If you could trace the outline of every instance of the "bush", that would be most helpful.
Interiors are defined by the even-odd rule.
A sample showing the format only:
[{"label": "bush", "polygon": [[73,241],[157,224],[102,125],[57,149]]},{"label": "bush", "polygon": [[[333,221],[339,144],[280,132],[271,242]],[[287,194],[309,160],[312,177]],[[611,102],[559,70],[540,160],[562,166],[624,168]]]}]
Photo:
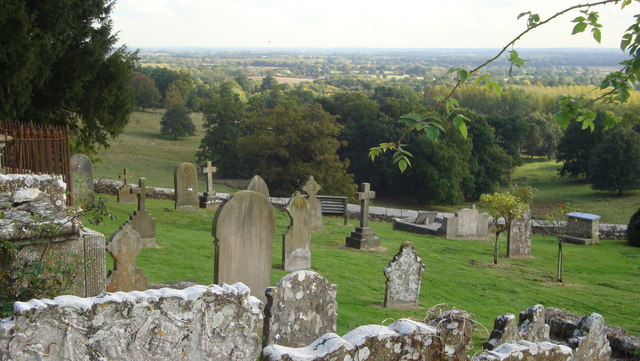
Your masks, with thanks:
[{"label": "bush", "polygon": [[630,219],[627,229],[627,239],[630,245],[633,246],[640,247],[640,207]]}]

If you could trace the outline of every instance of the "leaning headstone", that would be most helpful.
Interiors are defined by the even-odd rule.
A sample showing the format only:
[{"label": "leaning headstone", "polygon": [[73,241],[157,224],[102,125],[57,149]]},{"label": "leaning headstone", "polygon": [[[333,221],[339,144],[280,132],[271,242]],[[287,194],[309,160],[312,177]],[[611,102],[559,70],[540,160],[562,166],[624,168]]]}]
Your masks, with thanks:
[{"label": "leaning headstone", "polygon": [[[510,233],[510,241],[507,250],[507,258],[523,258],[530,257],[531,249],[532,223],[531,212],[526,212],[523,216],[512,221]],[[528,340],[534,342],[539,342],[532,340]]]},{"label": "leaning headstone", "polygon": [[95,199],[93,181],[93,170],[91,161],[85,154],[74,154],[70,160],[73,204],[79,205],[89,203],[93,203]]},{"label": "leaning headstone", "polygon": [[197,186],[197,172],[195,167],[192,163],[184,162],[179,164],[174,173],[175,197],[175,210],[198,210],[199,204]]},{"label": "leaning headstone", "polygon": [[136,266],[136,260],[143,247],[139,234],[135,231],[126,223],[112,235],[106,247],[114,260],[114,269],[108,272],[106,290],[109,292],[143,290],[147,289],[147,278]]},{"label": "leaning headstone", "polygon": [[417,308],[420,291],[422,276],[425,270],[425,266],[420,257],[416,254],[414,246],[411,242],[405,242],[400,247],[399,251],[390,262],[388,266],[384,268],[384,273],[387,280],[386,283],[384,306],[391,308]]},{"label": "leaning headstone", "polygon": [[567,222],[565,232],[561,237],[564,242],[586,245],[596,244],[600,241],[598,236],[599,228],[600,216],[594,214],[578,212],[571,212],[567,214]]},{"label": "leaning headstone", "polygon": [[139,178],[139,187],[134,191],[137,195],[138,201],[138,209],[133,214],[127,222],[131,227],[134,230],[139,234],[145,248],[152,248],[156,247],[156,227],[155,220],[151,214],[146,209],[146,198],[147,194],[151,193],[151,189],[147,188],[145,182],[145,178]]},{"label": "leaning headstone", "polygon": [[117,201],[120,203],[136,203],[136,195],[133,191],[129,179],[131,175],[125,167],[123,174],[118,176],[122,179],[123,183],[122,187],[117,191]]},{"label": "leaning headstone", "polygon": [[307,200],[308,210],[309,208],[308,217],[310,226],[312,231],[322,231],[324,228],[323,223],[322,210],[322,206],[316,195],[322,187],[315,181],[313,176],[311,175],[306,183],[302,188],[304,192],[308,194]]},{"label": "leaning headstone", "polygon": [[380,238],[376,236],[375,232],[368,226],[369,218],[368,220],[369,210],[369,200],[375,198],[375,192],[370,190],[370,183],[362,183],[361,188],[361,192],[357,192],[357,196],[360,201],[360,226],[346,238],[346,246],[353,248],[366,250],[377,249],[380,245]]},{"label": "leaning headstone", "polygon": [[286,210],[291,219],[290,225],[283,237],[283,267],[285,271],[290,271],[305,270],[311,269],[311,231],[308,222],[308,208],[307,201],[299,192],[295,192],[291,198]]},{"label": "leaning headstone", "polygon": [[255,175],[251,180],[247,188],[247,190],[253,191],[257,192],[261,194],[267,199],[271,198],[270,197],[269,189],[266,183],[259,175]]},{"label": "leaning headstone", "polygon": [[326,333],[336,332],[337,308],[336,295],[337,287],[321,275],[311,271],[301,270],[289,274],[280,280],[275,287],[269,287],[266,291],[267,303],[264,310],[265,315],[264,330],[264,345],[276,344],[288,347],[301,347],[305,346]]},{"label": "leaning headstone", "polygon": [[207,174],[207,190],[200,199],[200,207],[208,209],[217,209],[221,203],[215,198],[216,194],[213,188],[213,174],[217,171],[216,167],[212,166],[211,161],[207,161],[206,166],[202,170],[202,172]]},{"label": "leaning headstone", "polygon": [[212,233],[215,239],[214,284],[242,282],[250,288],[252,293],[265,302],[264,290],[271,284],[272,252],[272,246],[276,225],[274,208],[265,197],[255,191],[240,191],[221,206],[217,211],[213,222]]},{"label": "leaning headstone", "polygon": [[52,300],[46,299],[15,303],[11,317],[0,320],[0,359],[16,361],[37,360],[127,360],[144,361],[177,360],[257,360],[261,350],[258,330],[262,315],[260,310],[261,304],[256,298],[250,295],[247,287],[241,284],[228,285],[195,286],[182,290],[168,289],[107,293],[92,298],[83,298],[65,295]]}]

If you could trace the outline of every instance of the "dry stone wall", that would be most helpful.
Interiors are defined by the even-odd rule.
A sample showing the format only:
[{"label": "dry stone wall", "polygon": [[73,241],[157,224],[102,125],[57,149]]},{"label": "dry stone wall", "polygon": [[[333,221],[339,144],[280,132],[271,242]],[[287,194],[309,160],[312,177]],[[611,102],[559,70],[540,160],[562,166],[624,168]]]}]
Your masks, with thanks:
[{"label": "dry stone wall", "polygon": [[249,289],[241,283],[231,285],[193,286],[183,290],[167,289],[110,293],[90,298],[82,298],[71,296],[61,296],[51,300],[46,299],[15,303],[13,317],[0,320],[0,360],[24,361],[31,360],[55,361],[60,360],[237,360],[255,360],[260,352],[260,341],[257,329],[262,317],[259,300],[249,294]]}]

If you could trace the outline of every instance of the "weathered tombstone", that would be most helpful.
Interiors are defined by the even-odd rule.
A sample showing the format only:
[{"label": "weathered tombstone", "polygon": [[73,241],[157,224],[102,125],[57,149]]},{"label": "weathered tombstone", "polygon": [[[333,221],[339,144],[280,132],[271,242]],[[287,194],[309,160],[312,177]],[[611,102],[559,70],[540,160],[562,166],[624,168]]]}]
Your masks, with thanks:
[{"label": "weathered tombstone", "polygon": [[458,237],[472,239],[476,236],[479,212],[475,209],[464,208],[455,213],[458,219],[457,224],[457,233]]},{"label": "weathered tombstone", "polygon": [[600,216],[594,214],[578,212],[571,212],[567,214],[567,223],[564,234],[560,236],[564,242],[586,245],[596,244],[600,241],[598,236],[599,228]]},{"label": "weathered tombstone", "polygon": [[253,295],[266,302],[264,291],[270,284],[271,280],[272,254],[272,245],[275,232],[275,212],[273,207],[263,195],[253,191],[240,191],[222,205],[217,211],[213,222],[212,233],[215,239],[214,284],[242,282],[250,288]]},{"label": "weathered tombstone", "polygon": [[85,154],[74,154],[70,159],[73,203],[79,205],[89,203],[93,203],[95,199],[93,181],[93,170],[91,161]]},{"label": "weathered tombstone", "polygon": [[197,172],[195,167],[192,163],[184,162],[179,164],[174,173],[175,197],[175,210],[198,210],[199,204],[197,186]]},{"label": "weathered tombstone", "polygon": [[217,209],[221,203],[215,199],[216,194],[213,188],[213,174],[217,171],[216,167],[212,166],[211,161],[207,161],[206,166],[202,170],[202,172],[207,174],[207,190],[204,194],[200,199],[200,207],[208,209]]},{"label": "weathered tombstone", "polygon": [[110,271],[107,276],[107,285],[106,290],[109,292],[143,290],[147,289],[147,279],[136,266],[136,260],[143,247],[139,234],[126,223],[112,235],[106,247],[114,260],[114,269]]},{"label": "weathered tombstone", "polygon": [[[530,257],[531,247],[532,223],[531,212],[526,212],[522,218],[518,218],[512,221],[510,233],[510,241],[507,248],[507,258],[523,258]],[[528,341],[538,342],[534,340],[530,340]]]},{"label": "weathered tombstone", "polygon": [[155,220],[151,214],[146,210],[145,205],[146,195],[152,191],[145,186],[145,178],[139,178],[139,186],[134,192],[136,193],[138,200],[138,210],[133,213],[127,222],[131,227],[134,230],[139,234],[145,248],[151,248],[156,247],[156,227]]},{"label": "weathered tombstone", "polygon": [[117,195],[117,201],[120,203],[132,203],[136,202],[136,195],[133,190],[129,181],[129,178],[131,178],[131,175],[125,167],[123,174],[118,177],[122,179],[123,183],[122,187],[118,190]]},{"label": "weathered tombstone", "polygon": [[309,211],[308,214],[309,224],[312,231],[322,231],[324,228],[323,223],[322,210],[322,206],[316,195],[322,187],[315,181],[313,176],[311,175],[306,183],[302,188],[304,192],[308,195],[307,199],[307,203]]},{"label": "weathered tombstone", "polygon": [[422,276],[425,270],[425,266],[420,257],[416,254],[414,246],[411,242],[404,242],[400,247],[399,251],[390,262],[388,266],[384,268],[384,273],[387,280],[386,283],[384,306],[391,308],[417,308],[420,291]]},{"label": "weathered tombstone", "polygon": [[286,210],[291,218],[290,226],[283,236],[283,255],[282,259],[284,271],[289,271],[306,270],[311,269],[311,231],[308,222],[308,208],[307,201],[299,192],[295,192],[291,198]]},{"label": "weathered tombstone", "polygon": [[259,193],[263,195],[266,199],[270,199],[270,195],[268,187],[266,183],[259,175],[255,175],[251,180],[247,188],[247,190],[254,191]]},{"label": "weathered tombstone", "polygon": [[301,347],[305,346],[326,333],[336,331],[337,310],[336,293],[338,287],[316,272],[301,270],[289,274],[280,280],[275,287],[269,287],[266,291],[267,303],[264,310],[265,315],[264,324],[264,346],[274,344],[289,347]]},{"label": "weathered tombstone", "polygon": [[368,225],[369,204],[369,200],[375,198],[375,192],[370,190],[370,183],[362,183],[361,188],[361,192],[357,192],[357,196],[360,201],[360,226],[346,238],[346,246],[352,248],[368,250],[378,248],[380,245],[380,239]]}]

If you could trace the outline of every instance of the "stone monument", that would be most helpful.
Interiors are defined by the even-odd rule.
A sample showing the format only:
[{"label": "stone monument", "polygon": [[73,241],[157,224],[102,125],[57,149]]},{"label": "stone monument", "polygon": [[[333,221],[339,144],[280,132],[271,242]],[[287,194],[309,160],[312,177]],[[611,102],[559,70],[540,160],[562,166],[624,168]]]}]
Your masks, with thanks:
[{"label": "stone monument", "polygon": [[266,289],[267,303],[265,307],[264,332],[264,345],[275,344],[288,347],[301,347],[305,346],[326,333],[336,332],[337,308],[336,296],[337,286],[331,283],[321,275],[311,271],[301,270],[289,274],[280,280],[275,287],[270,287]]},{"label": "stone monument", "polygon": [[380,245],[380,239],[368,225],[369,204],[369,200],[375,198],[375,192],[370,190],[370,183],[362,183],[361,188],[361,192],[357,192],[357,197],[360,202],[360,226],[346,238],[346,246],[352,248],[367,250],[378,248]]},{"label": "stone monument", "polygon": [[112,235],[106,247],[114,260],[114,269],[108,272],[106,290],[109,292],[143,290],[147,289],[147,279],[136,266],[136,260],[143,247],[139,234],[126,223],[117,231]]},{"label": "stone monument", "polygon": [[599,243],[599,224],[601,217],[598,215],[588,213],[576,212],[571,212],[567,214],[567,223],[565,233],[559,237],[565,242],[584,245],[590,245]]},{"label": "stone monument", "polygon": [[197,172],[195,167],[192,163],[184,162],[179,164],[174,173],[175,197],[175,210],[191,210],[193,211],[198,210],[199,206],[197,183]]},{"label": "stone monument", "polygon": [[73,204],[78,205],[89,203],[93,203],[95,200],[93,180],[93,170],[91,161],[85,154],[74,154],[70,159]]},{"label": "stone monument", "polygon": [[313,176],[311,175],[306,183],[302,188],[305,193],[307,193],[307,203],[309,211],[308,214],[309,224],[312,231],[321,231],[324,229],[323,222],[322,210],[322,206],[316,195],[322,187],[315,181]]},{"label": "stone monument", "polygon": [[532,221],[531,212],[526,211],[523,217],[512,220],[510,235],[510,241],[507,250],[507,258],[525,258],[530,257],[531,251]]},{"label": "stone monument", "polygon": [[414,246],[411,242],[404,242],[400,247],[399,251],[390,262],[388,266],[384,268],[384,273],[387,280],[386,283],[384,306],[390,308],[417,308],[420,291],[422,276],[425,270],[425,266],[420,257],[416,254]]},{"label": "stone monument", "polygon": [[213,188],[213,174],[217,171],[216,167],[212,166],[211,161],[207,161],[206,166],[202,170],[202,172],[207,174],[207,190],[200,199],[200,208],[213,209],[217,209],[221,203],[215,198],[216,194]]},{"label": "stone monument", "polygon": [[156,247],[156,229],[155,220],[151,214],[145,209],[145,200],[147,194],[151,193],[151,189],[148,189],[145,184],[145,178],[139,178],[139,187],[134,191],[137,195],[138,201],[138,209],[133,214],[127,222],[139,235],[145,248],[151,248]]},{"label": "stone monument", "polygon": [[118,189],[117,196],[117,201],[120,203],[132,203],[136,202],[136,193],[134,193],[131,185],[129,180],[132,176],[128,171],[128,169],[124,168],[123,174],[118,176],[123,182],[122,188]]},{"label": "stone monument", "polygon": [[255,191],[240,191],[218,208],[213,222],[212,233],[214,237],[215,250],[214,265],[214,280],[215,284],[242,282],[251,289],[251,293],[260,299],[266,301],[264,292],[271,282],[272,252],[272,245],[275,234],[276,225],[274,208],[264,196]]},{"label": "stone monument", "polygon": [[266,199],[270,199],[270,195],[268,187],[266,183],[259,175],[255,175],[251,180],[248,187],[247,186],[247,190],[255,191],[263,195]]},{"label": "stone monument", "polygon": [[309,210],[307,200],[299,192],[295,192],[291,198],[286,210],[291,218],[290,226],[283,236],[283,267],[285,271],[289,271],[306,270],[311,269],[311,231],[308,222],[309,219],[308,214]]}]

